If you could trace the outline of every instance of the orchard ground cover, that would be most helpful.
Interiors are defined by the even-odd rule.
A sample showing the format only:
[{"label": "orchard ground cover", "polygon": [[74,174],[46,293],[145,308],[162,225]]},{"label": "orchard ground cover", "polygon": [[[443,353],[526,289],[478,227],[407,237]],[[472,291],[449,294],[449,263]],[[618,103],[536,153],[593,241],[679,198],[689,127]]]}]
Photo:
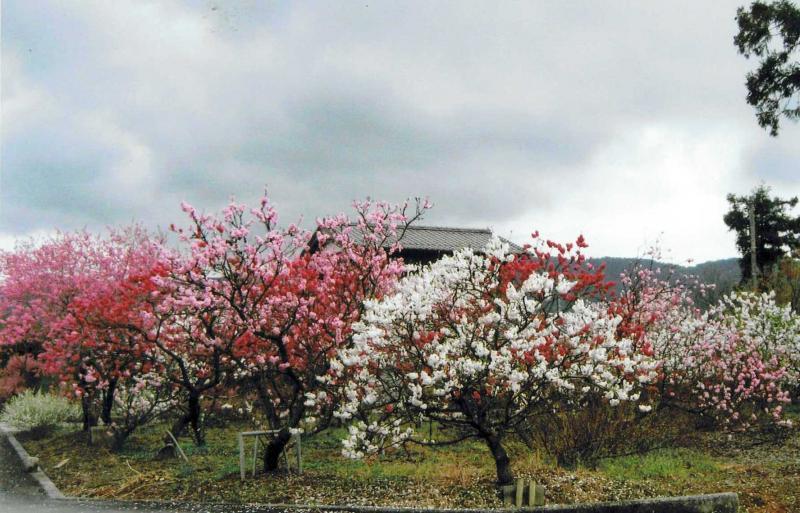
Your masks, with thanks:
[{"label": "orchard ground cover", "polygon": [[[99,439],[97,447],[86,447],[79,432],[65,430],[44,439],[21,438],[29,452],[41,458],[44,470],[67,495],[98,498],[316,504],[345,504],[459,507],[500,507],[494,491],[495,468],[484,444],[477,441],[447,447],[410,449],[408,453],[364,461],[341,458],[341,438],[346,435],[342,429],[333,429],[304,441],[304,473],[299,476],[282,471],[240,481],[235,433],[249,426],[233,424],[208,428],[205,448],[196,448],[188,439],[181,443],[191,463],[156,458],[162,440],[165,424],[153,424],[136,432],[125,450],[112,453],[108,440]],[[800,434],[795,430],[776,432],[755,431],[729,436],[711,431],[690,433],[674,445],[643,454],[604,459],[594,468],[579,466],[571,471],[560,467],[540,449],[532,451],[516,439],[507,443],[516,476],[534,478],[545,484],[547,503],[572,503],[731,491],[739,494],[743,512],[758,513],[792,512],[800,509]],[[795,408],[786,415],[800,419],[800,410]]]},{"label": "orchard ground cover", "polygon": [[[253,208],[233,202],[218,214],[204,214],[183,203],[189,223],[173,228],[180,249],[134,226],[97,236],[86,232],[62,234],[0,254],[0,359],[9,395],[31,387],[67,397],[81,409],[82,433],[68,432],[30,443],[68,493],[100,497],[479,507],[497,505],[496,486],[510,484],[518,477],[535,477],[549,488],[548,502],[574,502],[727,491],[754,495],[744,504],[767,511],[791,511],[795,502],[797,421],[784,411],[797,404],[800,369],[800,317],[771,292],[735,291],[704,310],[694,300],[706,290],[700,281],[682,281],[644,264],[631,268],[616,289],[603,270],[587,261],[583,235],[566,244],[540,238],[537,231],[521,251],[496,237],[482,249],[465,248],[422,267],[407,267],[397,256],[404,228],[421,216],[428,204],[355,203],[352,217],[341,214],[317,220],[315,232],[281,226],[267,197]],[[278,434],[261,448],[259,467],[271,477],[241,484],[238,479],[237,431],[272,429]],[[281,474],[281,454],[295,434],[305,437],[306,475]],[[173,453],[167,430],[179,437],[192,462],[164,458]],[[741,448],[760,433],[769,458]],[[6,411],[25,407],[25,395],[6,404]],[[744,450],[732,458],[723,448]],[[48,409],[39,418],[54,420]]]}]

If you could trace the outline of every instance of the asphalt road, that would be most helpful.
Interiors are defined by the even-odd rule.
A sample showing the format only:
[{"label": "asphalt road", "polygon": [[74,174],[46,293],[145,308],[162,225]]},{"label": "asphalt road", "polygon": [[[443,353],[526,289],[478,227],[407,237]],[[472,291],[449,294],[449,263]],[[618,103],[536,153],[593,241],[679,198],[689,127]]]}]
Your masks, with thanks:
[{"label": "asphalt road", "polygon": [[22,471],[18,458],[5,436],[0,433],[0,512],[35,511],[42,511],[42,507],[46,497],[37,484],[28,474]]}]

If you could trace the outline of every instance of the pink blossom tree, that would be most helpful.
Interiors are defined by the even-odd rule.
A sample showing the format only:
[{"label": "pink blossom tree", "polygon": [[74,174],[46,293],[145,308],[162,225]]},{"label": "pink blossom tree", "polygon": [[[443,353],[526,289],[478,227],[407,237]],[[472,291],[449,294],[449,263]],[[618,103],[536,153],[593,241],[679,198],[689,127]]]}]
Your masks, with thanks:
[{"label": "pink blossom tree", "polygon": [[649,389],[648,400],[660,409],[677,408],[706,418],[721,426],[743,428],[763,417],[778,421],[784,403],[789,399],[784,388],[790,378],[799,325],[790,310],[777,307],[771,297],[740,293],[726,296],[704,313],[695,306],[693,299],[698,289],[702,295],[705,286],[693,278],[680,279],[671,273],[662,273],[660,269],[639,265],[623,276],[621,294],[611,303],[611,310],[623,318],[619,330],[640,344],[650,348],[659,365],[659,377]]},{"label": "pink blossom tree", "polygon": [[235,383],[242,391],[256,394],[256,406],[277,434],[264,450],[264,469],[277,469],[278,458],[294,433],[326,427],[335,400],[318,378],[328,372],[330,358],[351,339],[351,324],[360,318],[365,299],[386,293],[403,270],[402,262],[391,258],[405,227],[420,216],[427,205],[418,203],[412,215],[406,214],[407,204],[396,206],[371,202],[355,203],[355,220],[342,215],[318,220],[314,235],[293,225],[279,229],[275,211],[265,196],[256,209],[232,202],[219,217],[199,213],[189,205],[182,206],[192,222],[188,229],[175,228],[187,251],[173,256],[170,275],[157,280],[163,296],[149,321],[154,344],[175,364],[175,380],[189,396],[188,418],[201,442],[201,395],[224,382]]},{"label": "pink blossom tree", "polygon": [[[0,295],[4,317],[0,339],[5,346],[23,346],[27,353],[35,355],[43,362],[44,372],[52,374],[57,372],[64,381],[71,381],[77,396],[81,397],[84,414],[84,429],[88,430],[93,422],[91,407],[95,391],[93,374],[89,373],[89,382],[85,378],[87,373],[80,356],[56,362],[54,355],[57,350],[66,346],[79,347],[78,334],[71,329],[74,300],[82,293],[81,280],[89,272],[88,257],[93,247],[94,239],[87,233],[61,234],[38,245],[31,241],[18,245],[15,251],[2,253],[2,270],[3,280]],[[69,363],[69,368],[60,364]]]},{"label": "pink blossom tree", "polygon": [[131,329],[138,321],[140,307],[153,291],[150,277],[159,267],[161,245],[138,226],[119,231],[111,231],[107,237],[97,237],[84,232],[60,234],[37,245],[26,244],[2,256],[4,278],[0,290],[5,317],[0,336],[3,344],[27,344],[31,353],[38,355],[44,373],[56,377],[68,394],[80,399],[84,414],[84,428],[88,433],[96,420],[96,410],[114,433],[116,444],[120,445],[138,424],[117,425],[111,420],[117,387],[127,387],[142,374],[154,371],[149,346],[136,330]]}]

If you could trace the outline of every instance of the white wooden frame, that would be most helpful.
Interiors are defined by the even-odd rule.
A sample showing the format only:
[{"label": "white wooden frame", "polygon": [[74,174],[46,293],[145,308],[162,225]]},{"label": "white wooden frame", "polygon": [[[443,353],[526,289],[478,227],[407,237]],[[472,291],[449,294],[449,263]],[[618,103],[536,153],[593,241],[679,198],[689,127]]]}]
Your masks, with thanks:
[{"label": "white wooden frame", "polygon": [[[263,431],[254,431],[240,432],[237,436],[238,440],[239,456],[240,477],[242,481],[246,478],[246,470],[245,438],[250,437],[254,438],[252,472],[254,478],[256,474],[258,453],[258,444],[261,437],[271,436],[281,432],[278,430],[267,430]],[[302,457],[300,434],[292,436],[295,440],[296,454],[296,468],[298,474],[302,474],[302,468],[301,455]],[[288,455],[284,447],[283,454],[286,461],[287,470],[291,471]]]}]

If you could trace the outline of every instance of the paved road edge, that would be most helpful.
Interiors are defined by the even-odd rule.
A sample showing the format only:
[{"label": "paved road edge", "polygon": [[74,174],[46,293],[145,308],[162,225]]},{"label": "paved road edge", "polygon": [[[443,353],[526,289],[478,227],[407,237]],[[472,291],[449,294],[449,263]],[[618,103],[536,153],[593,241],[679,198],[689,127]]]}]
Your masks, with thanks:
[{"label": "paved road edge", "polygon": [[705,494],[703,495],[663,497],[615,502],[607,502],[564,505],[551,505],[539,507],[514,509],[470,508],[463,509],[447,508],[425,508],[373,506],[272,504],[202,503],[186,501],[127,501],[96,499],[77,499],[78,503],[93,504],[100,503],[116,507],[134,510],[138,509],[172,511],[172,510],[209,513],[314,513],[319,512],[350,513],[738,513],[738,496],[734,493]]},{"label": "paved road edge", "polygon": [[[72,498],[65,496],[37,464],[35,471],[29,473],[36,481],[45,493],[47,497],[53,499],[72,500]],[[0,430],[10,443],[22,463],[22,469],[29,468],[32,466],[34,461],[14,435],[14,430],[5,424],[0,423]]]}]

